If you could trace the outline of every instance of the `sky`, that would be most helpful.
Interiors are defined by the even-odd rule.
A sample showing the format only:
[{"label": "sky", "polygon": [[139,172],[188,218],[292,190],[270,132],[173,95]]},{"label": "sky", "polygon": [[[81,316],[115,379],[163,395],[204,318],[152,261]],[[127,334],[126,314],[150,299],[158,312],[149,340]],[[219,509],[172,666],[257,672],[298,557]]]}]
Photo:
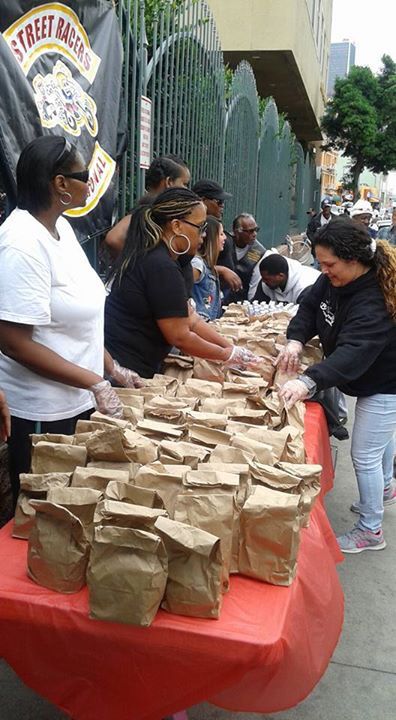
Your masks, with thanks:
[{"label": "sky", "polygon": [[[396,62],[396,0],[376,0],[372,2],[365,0],[333,0],[333,14],[331,42],[337,42],[347,38],[356,44],[356,65],[368,65],[375,73],[381,69],[381,57],[385,54],[389,54]],[[388,189],[396,196],[396,172],[390,172],[388,179]]]},{"label": "sky", "polygon": [[332,42],[337,42],[347,38],[356,44],[356,65],[368,65],[376,73],[381,67],[381,58],[383,54],[390,54],[396,62],[396,0],[376,0],[372,2],[365,0],[333,0]]}]

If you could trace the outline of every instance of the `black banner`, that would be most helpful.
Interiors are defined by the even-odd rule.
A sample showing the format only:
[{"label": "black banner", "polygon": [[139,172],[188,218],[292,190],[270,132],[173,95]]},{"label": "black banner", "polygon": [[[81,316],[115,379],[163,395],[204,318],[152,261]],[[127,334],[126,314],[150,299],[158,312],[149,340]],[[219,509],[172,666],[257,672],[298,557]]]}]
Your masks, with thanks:
[{"label": "black banner", "polygon": [[7,194],[15,203],[15,169],[20,152],[29,141],[43,134],[61,134],[77,145],[90,170],[89,193],[86,207],[68,211],[64,214],[72,223],[81,241],[111,224],[116,178],[116,160],[120,153],[118,129],[121,97],[122,65],[122,47],[116,15],[111,1],[104,0],[53,2],[35,2],[31,0],[16,0],[8,3],[0,1],[0,166]]}]

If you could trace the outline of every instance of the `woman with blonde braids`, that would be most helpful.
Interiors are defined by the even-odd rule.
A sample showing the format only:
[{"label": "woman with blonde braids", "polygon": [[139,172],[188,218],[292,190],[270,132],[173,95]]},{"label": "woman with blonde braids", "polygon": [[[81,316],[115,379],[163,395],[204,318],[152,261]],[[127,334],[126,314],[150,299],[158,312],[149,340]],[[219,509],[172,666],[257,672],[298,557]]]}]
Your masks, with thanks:
[{"label": "woman with blonde braids", "polygon": [[242,348],[234,347],[193,311],[189,303],[181,269],[177,259],[186,254],[195,255],[201,243],[206,230],[206,209],[200,198],[191,191],[184,188],[172,188],[155,197],[150,204],[134,208],[124,249],[114,270],[111,292],[106,301],[105,316],[105,343],[107,349],[119,363],[147,378],[160,371],[162,362],[173,345],[190,355],[222,362],[227,366],[246,367],[257,360],[256,356]]},{"label": "woman with blonde braids", "polygon": [[284,385],[281,394],[287,406],[291,406],[298,400],[310,398],[317,391],[332,387],[357,398],[351,448],[351,454],[360,494],[359,501],[352,504],[351,510],[359,514],[357,526],[337,539],[341,550],[347,553],[359,553],[365,550],[379,550],[386,547],[382,529],[384,506],[396,503],[396,489],[393,477],[394,432],[396,424],[396,250],[387,241],[374,241],[364,226],[348,219],[339,218],[320,229],[315,238],[315,254],[321,266],[322,274],[300,306],[287,331],[288,343],[276,362],[286,371],[297,372],[303,345],[312,337],[319,335],[324,353],[324,359]]}]

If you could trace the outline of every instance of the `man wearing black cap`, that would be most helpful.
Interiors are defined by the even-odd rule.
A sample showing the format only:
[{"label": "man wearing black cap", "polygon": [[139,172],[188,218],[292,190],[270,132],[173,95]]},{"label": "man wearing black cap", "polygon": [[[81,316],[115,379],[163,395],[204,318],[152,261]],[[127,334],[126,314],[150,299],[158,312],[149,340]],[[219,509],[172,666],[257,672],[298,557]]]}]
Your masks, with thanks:
[{"label": "man wearing black cap", "polygon": [[332,202],[326,199],[321,202],[321,212],[315,215],[309,222],[307,228],[306,233],[311,243],[314,241],[315,235],[318,229],[329,222],[332,218],[331,210]]},{"label": "man wearing black cap", "polygon": [[[220,184],[211,180],[204,179],[196,182],[191,190],[201,198],[207,209],[207,214],[221,221],[223,216],[225,200],[232,197],[231,193],[226,192]],[[242,282],[238,275],[234,270],[233,251],[233,242],[232,238],[226,231],[226,239],[224,247],[218,258],[216,267],[221,283],[222,289],[229,288],[234,292],[240,291],[242,287]]]},{"label": "man wearing black cap", "polygon": [[205,179],[196,182],[192,189],[203,201],[207,209],[207,214],[212,216],[221,221],[223,214],[225,200],[232,197],[232,195],[224,190],[221,185],[214,181]]}]

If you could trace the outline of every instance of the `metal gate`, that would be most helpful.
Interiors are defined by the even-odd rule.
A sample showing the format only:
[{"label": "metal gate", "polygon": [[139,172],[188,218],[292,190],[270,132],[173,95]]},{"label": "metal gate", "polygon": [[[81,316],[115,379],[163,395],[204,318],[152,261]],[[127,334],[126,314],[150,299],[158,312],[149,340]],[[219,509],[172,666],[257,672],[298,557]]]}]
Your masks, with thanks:
[{"label": "metal gate", "polygon": [[123,120],[127,147],[119,166],[119,197],[118,216],[123,216],[144,192],[145,170],[140,168],[140,122],[142,97],[148,96],[152,104],[151,156],[172,153],[181,156],[189,165],[193,181],[204,178],[218,180],[233,196],[226,204],[224,222],[229,229],[234,217],[241,212],[252,212],[261,228],[260,241],[268,247],[280,243],[288,232],[305,230],[307,208],[319,204],[319,194],[313,157],[305,155],[300,144],[294,143],[289,124],[280,117],[274,100],[269,98],[260,122],[259,104],[254,73],[248,62],[242,61],[229,80],[230,72],[225,70],[222,52],[213,17],[206,0],[158,0],[152,12],[148,13],[149,4],[143,0],[119,0],[117,7],[124,48],[123,88],[125,101]]},{"label": "metal gate", "polygon": [[242,61],[238,66],[233,76],[227,112],[225,138],[225,159],[224,186],[226,190],[232,194],[232,198],[228,200],[225,207],[224,221],[226,228],[231,229],[232,221],[237,214],[244,212],[255,214],[256,207],[258,154],[259,132],[259,109],[256,83],[254,73],[248,62]]},{"label": "metal gate", "polygon": [[172,0],[164,0],[153,16],[151,26],[146,27],[145,0],[120,0],[119,7],[120,26],[124,42],[125,59],[124,68],[125,124],[128,133],[127,150],[123,159],[120,176],[120,216],[144,193],[145,171],[140,168],[139,157],[140,138],[139,133],[141,97],[148,95],[152,103],[152,156],[171,153],[181,156],[189,166],[193,179],[205,177],[222,179],[224,162],[225,91],[223,57],[214,21],[207,3],[187,0],[176,7]]}]

